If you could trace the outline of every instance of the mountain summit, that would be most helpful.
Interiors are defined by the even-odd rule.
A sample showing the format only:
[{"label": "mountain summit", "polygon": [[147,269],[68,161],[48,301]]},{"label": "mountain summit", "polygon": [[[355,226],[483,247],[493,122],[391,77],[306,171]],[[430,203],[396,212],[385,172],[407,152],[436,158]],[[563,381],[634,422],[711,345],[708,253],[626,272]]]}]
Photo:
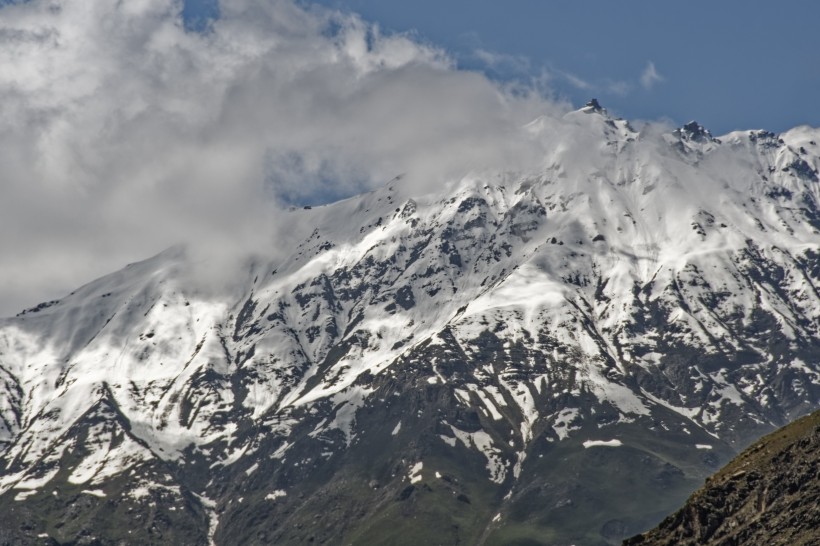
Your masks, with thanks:
[{"label": "mountain summit", "polygon": [[784,133],[736,132],[713,139],[698,125],[665,135],[581,110],[550,123],[531,123],[533,137],[553,140],[538,172],[472,174],[420,195],[397,180],[373,192],[330,205],[285,212],[295,243],[272,257],[250,261],[228,295],[203,290],[191,279],[208,266],[179,247],[85,285],[64,298],[37,306],[0,323],[0,542],[27,543],[49,537],[61,543],[290,544],[498,544],[614,544],[655,524],[679,504],[716,469],[755,438],[817,407],[820,399],[820,184],[820,131],[803,127]]},{"label": "mountain summit", "polygon": [[591,98],[585,105],[581,110],[587,113],[597,112],[598,113],[602,113],[606,111],[600,104],[596,98]]},{"label": "mountain summit", "polygon": [[705,142],[714,140],[711,133],[701,125],[695,121],[691,121],[683,126],[682,128],[675,130],[673,134],[684,140],[698,142]]}]

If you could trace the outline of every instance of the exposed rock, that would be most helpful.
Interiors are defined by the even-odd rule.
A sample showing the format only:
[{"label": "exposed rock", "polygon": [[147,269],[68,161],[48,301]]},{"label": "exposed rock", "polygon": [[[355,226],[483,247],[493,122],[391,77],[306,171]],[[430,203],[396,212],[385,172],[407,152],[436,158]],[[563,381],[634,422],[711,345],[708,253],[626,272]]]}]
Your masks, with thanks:
[{"label": "exposed rock", "polygon": [[820,412],[815,412],[759,440],[707,481],[705,485],[690,498],[682,509],[667,518],[655,529],[625,541],[624,546],[700,546],[743,545],[808,546],[820,543]]}]

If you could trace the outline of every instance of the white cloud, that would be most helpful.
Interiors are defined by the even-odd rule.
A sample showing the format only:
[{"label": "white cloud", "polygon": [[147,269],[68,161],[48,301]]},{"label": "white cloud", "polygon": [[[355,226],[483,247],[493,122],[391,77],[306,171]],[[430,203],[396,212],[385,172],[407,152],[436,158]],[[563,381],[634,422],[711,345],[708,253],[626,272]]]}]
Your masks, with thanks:
[{"label": "white cloud", "polygon": [[516,73],[528,73],[531,69],[531,65],[530,61],[526,56],[505,54],[503,53],[494,52],[478,48],[473,53],[475,58],[491,69],[500,70],[507,70]]},{"label": "white cloud", "polygon": [[445,52],[402,35],[387,35],[356,17],[284,0],[233,0],[221,4],[221,16],[205,34],[184,31],[178,0],[33,0],[0,8],[0,253],[0,315],[61,295],[85,281],[184,240],[208,241],[209,246],[277,248],[276,207],[287,201],[353,193],[374,187],[402,172],[419,183],[434,183],[472,168],[522,166],[539,155],[520,127],[537,116],[562,110],[536,93],[507,89],[476,73],[456,70]]},{"label": "white cloud", "polygon": [[593,87],[590,83],[583,79],[569,72],[561,71],[560,74],[564,79],[574,87],[581,90],[589,90]]},{"label": "white cloud", "polygon": [[658,73],[657,69],[652,61],[648,61],[647,65],[641,75],[640,80],[641,84],[645,89],[650,90],[656,83],[664,82],[664,77]]}]

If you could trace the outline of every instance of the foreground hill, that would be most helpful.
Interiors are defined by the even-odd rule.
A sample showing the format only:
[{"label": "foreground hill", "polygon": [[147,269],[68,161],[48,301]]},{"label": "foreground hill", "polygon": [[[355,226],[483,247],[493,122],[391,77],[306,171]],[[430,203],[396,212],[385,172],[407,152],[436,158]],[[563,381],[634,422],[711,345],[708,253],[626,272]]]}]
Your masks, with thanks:
[{"label": "foreground hill", "polygon": [[623,542],[627,546],[704,546],[757,544],[792,546],[820,544],[820,412],[815,412],[759,440],[707,481],[705,485],[690,498],[682,509],[665,519],[656,529]]},{"label": "foreground hill", "polygon": [[657,523],[735,453],[763,434],[818,407],[820,347],[820,131],[803,127],[778,136],[764,131],[737,132],[716,139],[695,122],[663,135],[651,126],[638,131],[593,103],[562,118],[535,120],[527,130],[553,143],[539,173],[474,173],[421,195],[397,180],[376,191],[331,205],[285,212],[291,238],[243,263],[229,291],[204,290],[197,275],[210,267],[179,247],[129,267],[0,323],[0,542],[232,544],[614,544]]}]

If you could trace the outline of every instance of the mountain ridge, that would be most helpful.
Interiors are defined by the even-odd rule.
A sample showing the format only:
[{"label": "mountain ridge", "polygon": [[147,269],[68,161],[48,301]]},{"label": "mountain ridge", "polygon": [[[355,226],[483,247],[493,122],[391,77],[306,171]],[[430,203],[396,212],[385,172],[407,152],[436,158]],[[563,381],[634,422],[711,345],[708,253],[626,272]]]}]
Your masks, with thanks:
[{"label": "mountain ridge", "polygon": [[[90,283],[64,298],[0,322],[0,387],[5,389],[0,436],[0,505],[17,509],[44,504],[54,486],[82,496],[85,487],[119,483],[117,503],[144,514],[146,498],[190,506],[182,535],[167,525],[160,531],[190,545],[241,537],[246,542],[369,541],[388,536],[407,541],[613,544],[656,523],[734,453],[761,434],[817,407],[820,244],[817,130],[801,127],[779,136],[756,130],[714,137],[693,129],[661,134],[589,109],[529,124],[533,137],[556,141],[538,173],[475,173],[419,196],[396,180],[373,192],[332,205],[286,211],[294,249],[248,263],[243,287],[229,296],[192,289],[198,270],[209,267],[177,248]],[[89,400],[115,408],[105,422],[128,424],[109,441],[86,445]],[[140,464],[163,469],[151,488],[133,476]],[[53,522],[23,524],[64,541],[72,538]],[[72,504],[38,509],[56,518]],[[132,437],[131,459],[116,450]],[[641,500],[614,502],[625,491]],[[430,523],[424,530],[411,525],[414,517]],[[65,462],[79,448],[83,460]]]}]

